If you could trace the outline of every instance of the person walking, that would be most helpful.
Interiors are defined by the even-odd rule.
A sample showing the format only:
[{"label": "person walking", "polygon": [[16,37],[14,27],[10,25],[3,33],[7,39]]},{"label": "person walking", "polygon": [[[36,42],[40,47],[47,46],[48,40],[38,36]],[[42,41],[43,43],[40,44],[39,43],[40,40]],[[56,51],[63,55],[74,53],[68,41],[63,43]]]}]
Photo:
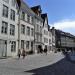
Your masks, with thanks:
[{"label": "person walking", "polygon": [[20,59],[21,53],[20,48],[18,51],[18,59]]},{"label": "person walking", "polygon": [[25,55],[26,53],[24,49],[22,51],[23,60],[25,57]]},{"label": "person walking", "polygon": [[45,46],[44,50],[44,54],[45,52],[47,56],[47,46]]}]

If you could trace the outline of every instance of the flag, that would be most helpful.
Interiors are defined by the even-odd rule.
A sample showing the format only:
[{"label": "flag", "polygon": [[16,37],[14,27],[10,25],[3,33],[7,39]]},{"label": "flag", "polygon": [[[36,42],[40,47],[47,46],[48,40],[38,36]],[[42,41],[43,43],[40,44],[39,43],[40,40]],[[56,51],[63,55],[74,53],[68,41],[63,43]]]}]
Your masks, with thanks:
[{"label": "flag", "polygon": [[21,4],[21,0],[16,0],[19,8],[20,10]]}]

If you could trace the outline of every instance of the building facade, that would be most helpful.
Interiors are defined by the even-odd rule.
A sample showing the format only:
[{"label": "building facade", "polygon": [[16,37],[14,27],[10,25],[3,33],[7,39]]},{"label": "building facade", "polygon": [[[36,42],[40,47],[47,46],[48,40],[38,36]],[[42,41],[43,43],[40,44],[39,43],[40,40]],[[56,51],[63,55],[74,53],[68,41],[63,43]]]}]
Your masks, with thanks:
[{"label": "building facade", "polygon": [[49,34],[49,30],[48,26],[49,28],[48,23],[48,18],[46,12],[45,14],[41,14],[42,20],[43,18],[43,22],[42,33],[42,38],[43,46],[43,50],[46,46],[49,51],[49,46],[50,48],[49,43],[49,39],[50,41],[49,36],[50,32]]},{"label": "building facade", "polygon": [[18,35],[17,31],[18,29],[17,24],[18,18],[17,11],[16,7],[15,0],[0,0],[0,57],[3,56],[15,56],[17,53],[17,46],[18,40],[17,42]]},{"label": "building facade", "polygon": [[35,49],[34,47],[36,54],[38,52],[39,54],[40,51],[38,47],[43,45],[42,40],[42,31],[43,23],[43,19],[41,17],[42,9],[41,11],[41,6],[35,6],[31,8],[35,14],[35,22],[34,29],[35,27],[34,33],[34,37],[35,47],[34,45]]},{"label": "building facade", "polygon": [[52,36],[52,31],[50,27],[50,25],[48,25],[48,29],[49,35],[48,42],[49,40],[49,51],[52,51],[53,45],[52,39],[53,41]]},{"label": "building facade", "polygon": [[52,38],[52,51],[55,51],[56,49],[56,45],[55,47],[56,43],[56,37],[54,36],[56,36],[55,32],[55,28],[53,27],[51,28]]},{"label": "building facade", "polygon": [[19,49],[22,51],[24,49],[27,53],[34,50],[34,17],[35,19],[34,15],[35,15],[31,9],[27,6],[27,4],[22,1],[21,2],[20,15],[20,30],[19,28],[20,33],[17,35],[20,35],[20,43],[19,41],[20,45]]},{"label": "building facade", "polygon": [[[46,13],[44,14],[42,14],[41,6],[40,5],[36,6],[30,8],[25,2],[22,1],[24,0],[18,0],[17,1],[16,3],[16,0],[1,0],[0,3],[0,57],[12,56],[16,56],[18,52],[18,48],[19,49],[22,51],[23,49],[28,53],[32,51],[32,52],[36,53],[40,52],[39,46],[40,47],[44,49],[46,45],[49,52],[51,50],[56,51],[54,50],[58,49],[75,50],[75,36],[72,35],[68,33],[57,30],[53,27],[52,26],[52,30],[50,27],[48,23],[48,17]],[[19,1],[20,3],[18,5],[20,5],[19,9],[17,5],[17,2]]]},{"label": "building facade", "polygon": [[55,30],[56,40],[56,46],[57,50],[75,50],[75,36],[69,33],[64,32],[60,30]]}]

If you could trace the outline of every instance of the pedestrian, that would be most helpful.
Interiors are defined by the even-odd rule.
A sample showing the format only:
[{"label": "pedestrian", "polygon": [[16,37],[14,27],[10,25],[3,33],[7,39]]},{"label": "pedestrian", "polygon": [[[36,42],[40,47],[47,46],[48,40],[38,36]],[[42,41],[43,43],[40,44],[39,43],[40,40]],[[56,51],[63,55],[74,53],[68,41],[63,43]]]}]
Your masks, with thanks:
[{"label": "pedestrian", "polygon": [[44,54],[45,52],[47,56],[47,46],[45,46],[44,50]]},{"label": "pedestrian", "polygon": [[22,51],[23,60],[25,57],[26,53],[24,49]]},{"label": "pedestrian", "polygon": [[20,59],[21,53],[20,48],[18,51],[18,59]]}]

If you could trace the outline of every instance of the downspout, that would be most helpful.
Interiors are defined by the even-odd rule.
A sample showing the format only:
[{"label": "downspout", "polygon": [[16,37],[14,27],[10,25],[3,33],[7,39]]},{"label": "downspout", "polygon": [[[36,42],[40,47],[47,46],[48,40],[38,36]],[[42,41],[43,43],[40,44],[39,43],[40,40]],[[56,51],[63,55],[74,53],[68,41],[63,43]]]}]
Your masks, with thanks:
[{"label": "downspout", "polygon": [[17,1],[18,9],[18,51],[20,48],[20,16],[21,4],[21,0],[15,0]]}]

